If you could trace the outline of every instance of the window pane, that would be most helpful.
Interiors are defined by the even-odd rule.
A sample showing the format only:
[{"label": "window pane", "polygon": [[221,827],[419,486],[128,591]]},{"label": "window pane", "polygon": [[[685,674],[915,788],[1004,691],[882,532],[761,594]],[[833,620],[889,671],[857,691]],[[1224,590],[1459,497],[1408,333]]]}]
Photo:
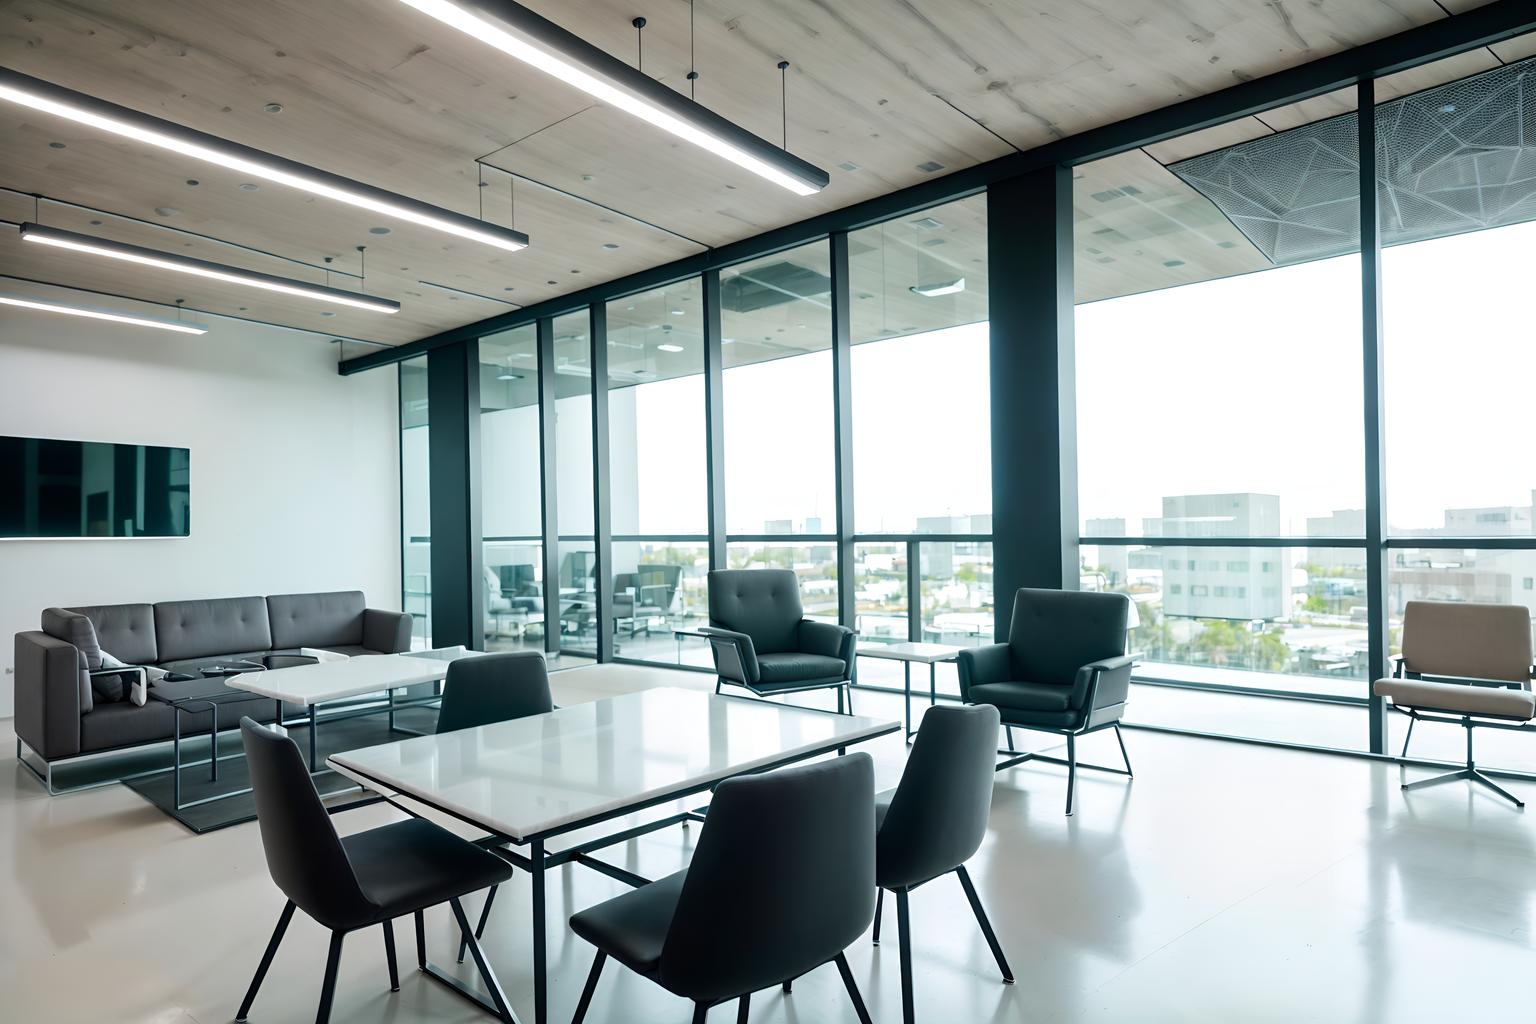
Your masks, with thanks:
[{"label": "window pane", "polygon": [[721,271],[725,480],[727,531],[737,534],[832,533],[835,529],[835,515],[829,259],[827,243],[819,242]]},{"label": "window pane", "polygon": [[1352,91],[1287,107],[1079,167],[1074,191],[1079,302],[1075,319],[1080,505],[1085,535],[1291,536],[1361,534],[1364,491],[1357,161]]},{"label": "window pane", "polygon": [[559,573],[558,592],[560,651],[568,655],[595,656],[597,639],[594,517],[590,316],[586,310],[554,318],[555,430]]},{"label": "window pane", "polygon": [[991,528],[990,412],[989,408],[985,196],[977,196],[852,233],[849,238],[853,328],[852,399],[856,531],[863,533],[931,532],[989,533]]},{"label": "window pane", "polygon": [[696,631],[708,624],[708,548],[706,543],[678,541],[613,542],[615,641],[619,657],[667,663],[710,666],[712,662],[708,644],[697,638],[674,638],[673,631]]},{"label": "window pane", "polygon": [[1250,687],[1358,697],[1365,696],[1368,671],[1367,590],[1363,548],[1212,547],[1091,545],[1082,547],[1082,590],[1123,592],[1133,599],[1137,615],[1128,643],[1140,657],[1138,676],[1238,687]]},{"label": "window pane", "polygon": [[1391,532],[1401,536],[1533,536],[1531,509],[1536,503],[1536,460],[1529,455],[1533,428],[1529,383],[1536,378],[1536,350],[1530,330],[1531,253],[1536,250],[1536,185],[1526,167],[1533,154],[1528,112],[1536,59],[1516,60],[1532,53],[1536,35],[1449,58],[1378,81],[1379,196],[1384,244],[1382,267],[1386,437],[1387,509]]},{"label": "window pane", "polygon": [[909,607],[907,543],[903,542],[872,542],[854,544],[855,625],[861,643],[902,642],[909,640],[908,611]]},{"label": "window pane", "polygon": [[616,535],[707,534],[706,437],[701,281],[697,279],[607,303],[612,531]]},{"label": "window pane", "polygon": [[431,644],[431,559],[430,555],[429,438],[428,377],[427,360],[425,356],[398,364],[400,402],[401,446],[402,568],[402,609],[412,615],[412,648],[429,648]]},{"label": "window pane", "polygon": [[732,569],[755,569],[772,568],[793,569],[798,577],[805,617],[835,623],[838,616],[838,590],[835,545],[831,543],[770,545],[742,542],[729,544],[727,549],[728,567]]},{"label": "window pane", "polygon": [[486,650],[543,649],[544,614],[539,413],[536,328],[529,325],[480,340],[480,422],[483,554],[482,583],[485,589]]},{"label": "window pane", "polygon": [[925,542],[920,545],[921,557],[922,641],[961,646],[974,646],[993,642],[994,626],[993,561],[992,544],[985,542]]}]

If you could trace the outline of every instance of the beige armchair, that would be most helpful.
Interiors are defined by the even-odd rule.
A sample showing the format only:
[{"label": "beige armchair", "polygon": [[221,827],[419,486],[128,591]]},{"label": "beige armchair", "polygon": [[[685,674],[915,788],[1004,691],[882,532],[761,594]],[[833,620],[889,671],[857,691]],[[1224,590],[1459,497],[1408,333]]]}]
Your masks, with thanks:
[{"label": "beige armchair", "polygon": [[1526,729],[1536,717],[1536,698],[1532,692],[1533,670],[1531,616],[1526,607],[1509,605],[1423,601],[1409,601],[1405,609],[1402,631],[1402,654],[1394,660],[1394,675],[1374,683],[1374,694],[1391,700],[1393,708],[1411,720],[1401,756],[1406,757],[1414,726],[1421,720],[1461,725],[1466,731],[1467,755],[1464,770],[1402,785],[1405,791],[1462,779],[1480,784],[1522,808],[1524,804],[1478,771],[1473,754],[1473,728]]}]

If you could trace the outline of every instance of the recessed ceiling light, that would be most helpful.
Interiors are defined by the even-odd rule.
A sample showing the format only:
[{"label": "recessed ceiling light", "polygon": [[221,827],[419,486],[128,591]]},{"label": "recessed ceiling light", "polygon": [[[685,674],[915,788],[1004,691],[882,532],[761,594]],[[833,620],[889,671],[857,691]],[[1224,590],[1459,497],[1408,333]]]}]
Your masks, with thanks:
[{"label": "recessed ceiling light", "polygon": [[200,185],[200,181],[196,179],[186,179],[185,184],[190,187],[197,187]]},{"label": "recessed ceiling light", "polygon": [[513,286],[507,286],[503,288],[505,292],[511,292],[515,290]]},{"label": "recessed ceiling light", "polygon": [[602,248],[606,250],[617,250],[620,246],[617,244],[609,242],[611,243],[603,243]]},{"label": "recessed ceiling light", "polygon": [[283,107],[280,103],[274,102],[270,102],[264,105],[264,111],[270,114],[275,114],[283,112]]},{"label": "recessed ceiling light", "polygon": [[606,105],[615,107],[802,196],[813,195],[828,185],[828,173],[679,94],[666,85],[511,0],[404,0],[406,4],[590,95]]},{"label": "recessed ceiling light", "polygon": [[158,207],[153,211],[158,215],[164,217],[172,217],[178,215],[180,211],[178,209],[170,207]]},{"label": "recessed ceiling light", "polygon": [[380,236],[388,235],[392,233],[392,229],[385,226],[376,226],[368,229],[370,234]]},{"label": "recessed ceiling light", "polygon": [[684,315],[684,310],[677,308],[675,308],[670,310],[671,315],[678,316]]},{"label": "recessed ceiling light", "polygon": [[496,377],[497,381],[511,381],[524,379],[523,375],[515,373],[509,370],[505,370]]},{"label": "recessed ceiling light", "polygon": [[65,144],[57,141],[48,143],[49,148],[61,150],[67,148]]},{"label": "recessed ceiling light", "polygon": [[24,223],[20,228],[21,240],[187,274],[385,313],[396,313],[401,306],[394,301],[196,259],[78,233]]},{"label": "recessed ceiling light", "polygon": [[259,190],[258,184],[246,182],[239,185],[239,189],[246,192],[255,192]]},{"label": "recessed ceiling light", "polygon": [[909,290],[915,294],[926,297],[934,297],[961,292],[965,290],[965,279],[961,277],[946,282],[942,282],[926,285],[919,285],[911,286]]},{"label": "recessed ceiling light", "polygon": [[658,351],[673,353],[679,353],[684,351],[684,347],[674,344],[667,343],[657,345]]},{"label": "recessed ceiling light", "polygon": [[109,311],[7,295],[0,295],[0,304],[39,311],[121,323],[128,325],[152,328],[187,334],[201,335],[207,333],[207,328],[202,325],[135,316]]},{"label": "recessed ceiling light", "polygon": [[155,147],[289,187],[511,251],[525,248],[528,236],[509,228],[501,227],[220,138],[6,69],[0,69],[0,99]]}]

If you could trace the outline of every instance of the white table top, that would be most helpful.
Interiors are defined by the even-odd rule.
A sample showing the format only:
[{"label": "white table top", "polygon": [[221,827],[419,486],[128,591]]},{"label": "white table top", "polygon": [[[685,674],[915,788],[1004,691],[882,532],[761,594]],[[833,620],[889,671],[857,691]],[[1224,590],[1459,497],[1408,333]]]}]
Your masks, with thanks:
[{"label": "white table top", "polygon": [[665,687],[564,707],[546,714],[438,735],[417,737],[331,755],[327,764],[374,789],[416,798],[491,832],[516,840],[546,836],[597,819],[615,816],[673,795],[681,796],[733,775],[897,731],[897,722],[836,714],[761,701]]},{"label": "white table top", "polygon": [[479,654],[460,647],[393,655],[363,655],[342,660],[236,675],[225,680],[229,686],[267,697],[295,704],[310,705],[393,688],[432,682],[445,678],[449,663],[461,657],[473,657]]},{"label": "white table top", "polygon": [[928,664],[955,660],[961,648],[949,645],[914,642],[903,642],[892,644],[867,644],[859,645],[856,650],[857,656]]}]

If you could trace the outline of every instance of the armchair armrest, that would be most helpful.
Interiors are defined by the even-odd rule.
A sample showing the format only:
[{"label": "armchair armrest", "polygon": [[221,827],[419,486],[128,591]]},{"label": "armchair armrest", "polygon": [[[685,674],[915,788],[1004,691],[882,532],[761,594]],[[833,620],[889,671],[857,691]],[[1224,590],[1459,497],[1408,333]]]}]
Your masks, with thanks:
[{"label": "armchair armrest", "polygon": [[15,730],[18,737],[47,761],[80,753],[80,722],[82,714],[90,709],[90,685],[83,657],[73,645],[37,630],[15,634]]},{"label": "armchair armrest", "polygon": [[1011,671],[1011,662],[1008,644],[991,644],[962,649],[957,656],[957,669],[962,700],[967,700],[969,686],[1007,681]]},{"label": "armchair armrest", "polygon": [[722,678],[745,685],[758,683],[760,676],[752,638],[747,634],[707,625],[699,631],[709,639],[717,674]]},{"label": "armchair armrest", "polygon": [[802,619],[798,627],[798,646],[803,653],[839,658],[845,664],[843,679],[851,680],[855,659],[854,653],[857,635],[855,631],[845,626],[808,619]]},{"label": "armchair armrest", "polygon": [[1099,660],[1080,667],[1074,680],[1071,707],[1091,711],[1125,702],[1135,659],[1133,655],[1121,655]]},{"label": "armchair armrest", "polygon": [[386,654],[410,651],[412,623],[411,613],[365,608],[363,615],[363,646],[373,651]]}]

